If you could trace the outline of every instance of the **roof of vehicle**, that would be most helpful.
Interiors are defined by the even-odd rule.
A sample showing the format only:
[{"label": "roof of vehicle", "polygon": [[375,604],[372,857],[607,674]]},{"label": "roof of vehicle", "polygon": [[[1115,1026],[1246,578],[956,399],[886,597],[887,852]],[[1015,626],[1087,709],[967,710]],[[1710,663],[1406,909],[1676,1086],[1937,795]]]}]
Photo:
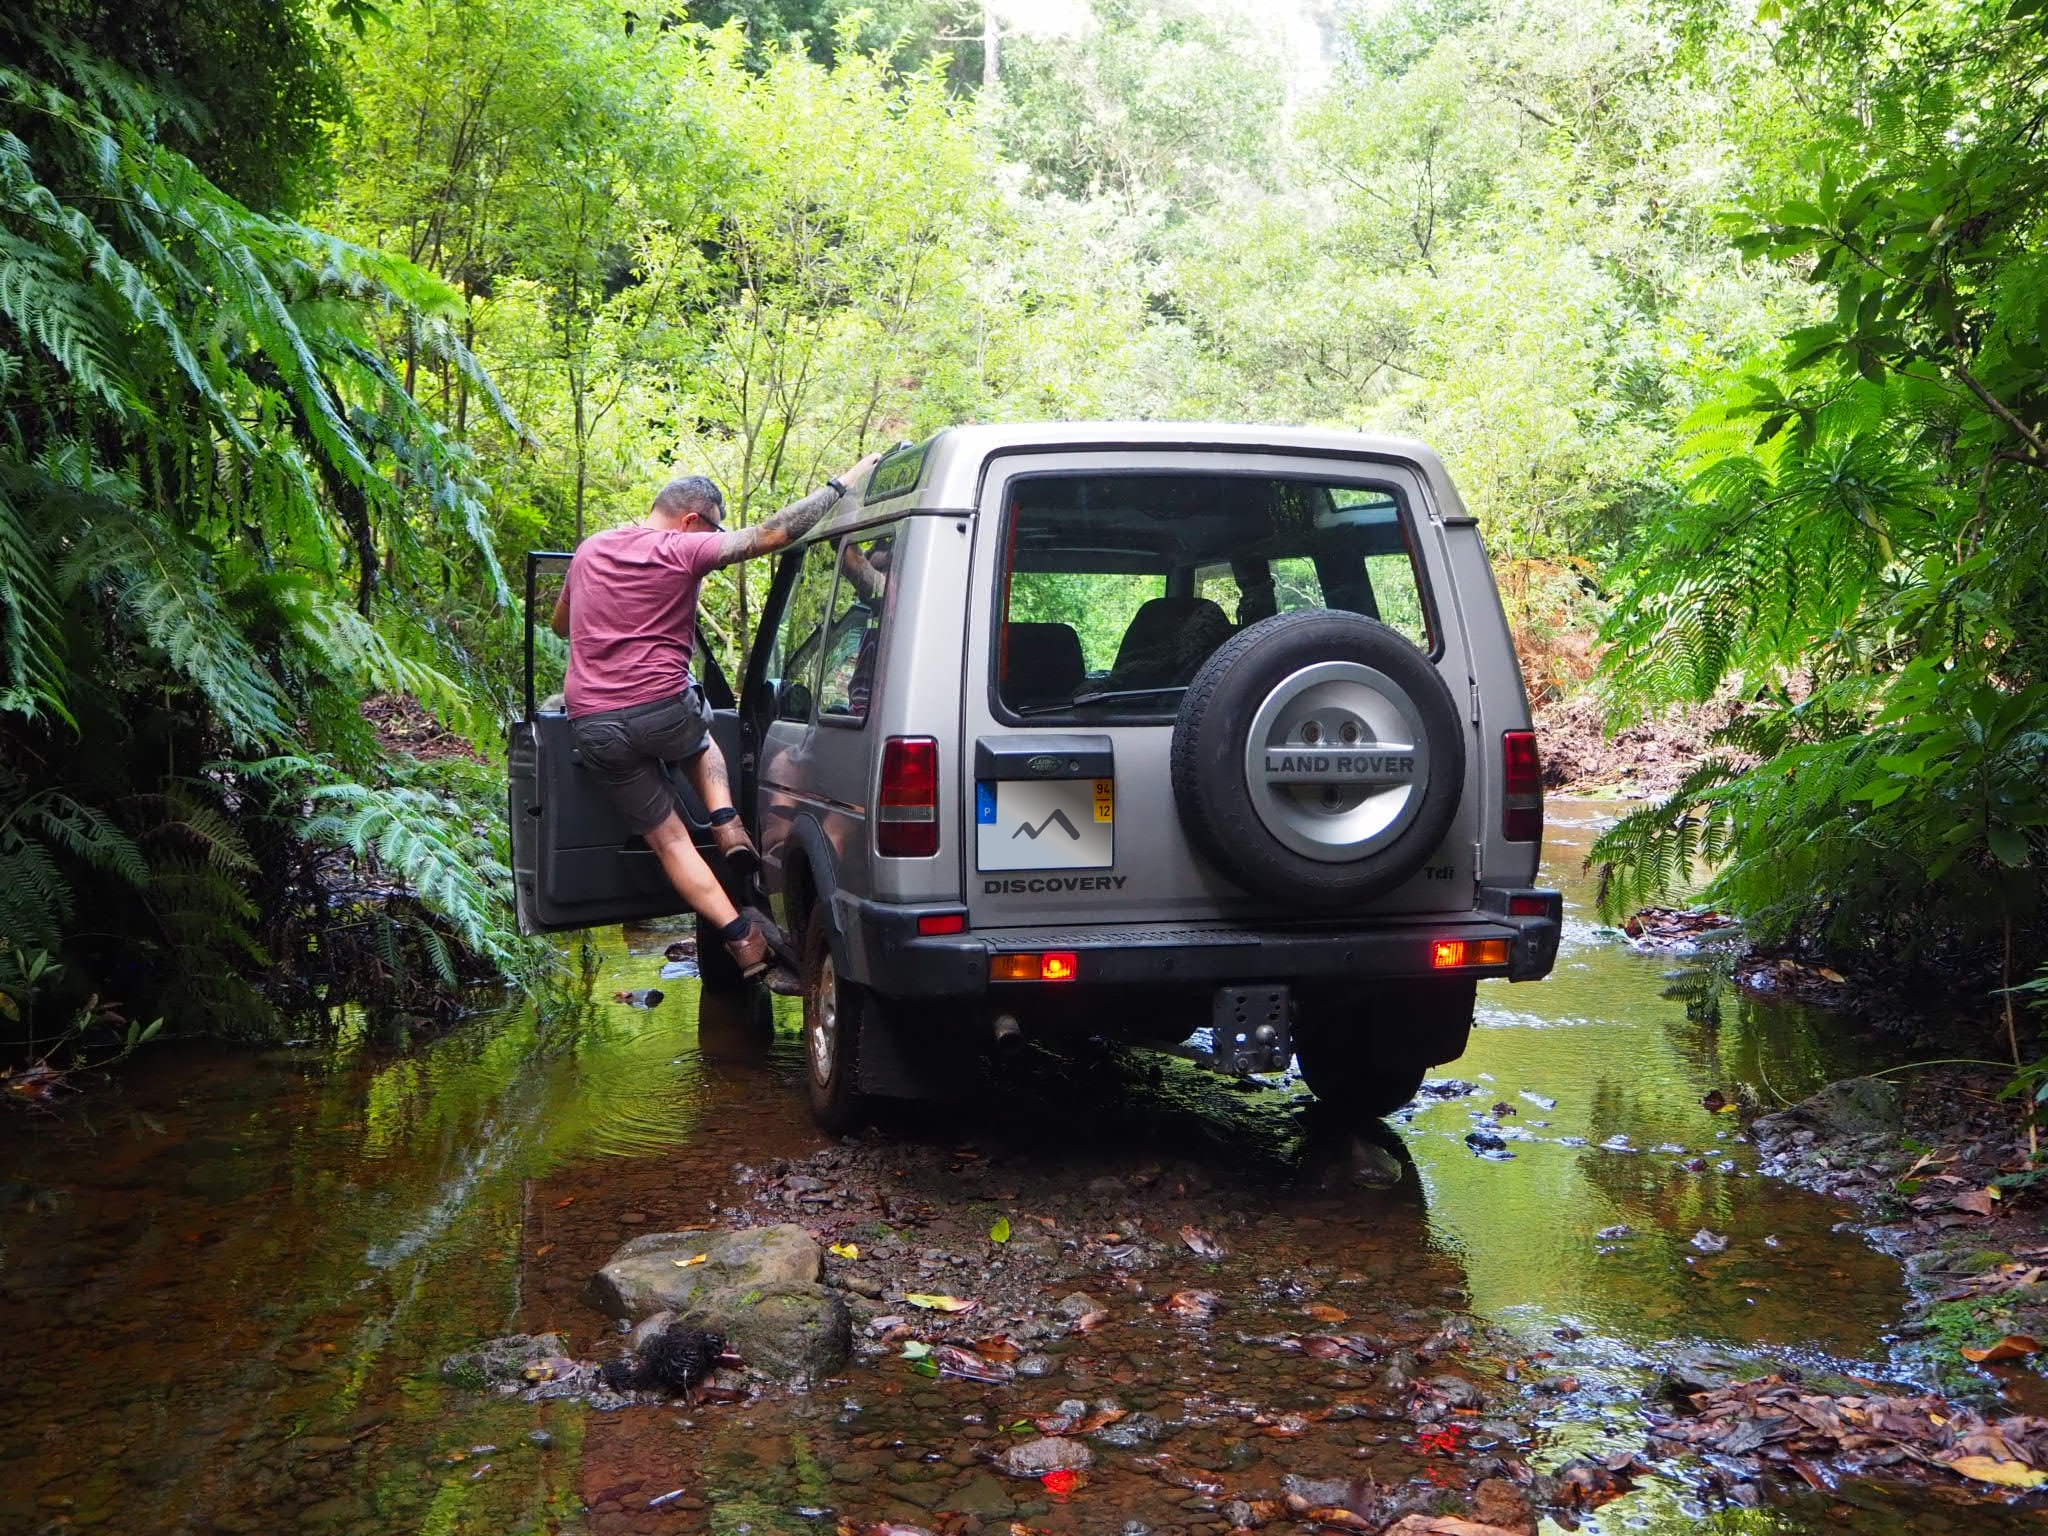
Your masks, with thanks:
[{"label": "roof of vehicle", "polygon": [[[991,456],[1040,449],[1267,450],[1278,453],[1393,460],[1411,466],[1423,476],[1436,510],[1446,521],[1466,521],[1469,517],[1436,452],[1416,439],[1342,429],[1225,422],[1133,421],[1063,421],[958,426],[942,430],[929,440],[915,498],[904,505],[961,510],[978,504],[983,469]],[[862,510],[850,508],[847,516],[832,521],[844,524],[867,520]]]}]

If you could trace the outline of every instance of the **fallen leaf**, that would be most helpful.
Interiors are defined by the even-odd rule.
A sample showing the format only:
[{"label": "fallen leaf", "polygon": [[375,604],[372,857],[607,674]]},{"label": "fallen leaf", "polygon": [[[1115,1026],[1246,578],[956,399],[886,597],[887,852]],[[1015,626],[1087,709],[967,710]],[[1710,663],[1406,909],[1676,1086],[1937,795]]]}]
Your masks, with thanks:
[{"label": "fallen leaf", "polygon": [[543,1258],[556,1249],[557,1243],[550,1242],[542,1244],[536,1248],[534,1255],[536,1259]]},{"label": "fallen leaf", "polygon": [[1013,1361],[1021,1357],[1022,1351],[1005,1336],[999,1335],[972,1342],[970,1346],[976,1353],[995,1360]]},{"label": "fallen leaf", "polygon": [[1213,1317],[1219,1306],[1219,1299],[1215,1293],[1201,1290],[1184,1290],[1171,1294],[1166,1303],[1167,1310],[1176,1316],[1193,1321],[1207,1321]]},{"label": "fallen leaf", "polygon": [[1989,1347],[1980,1349],[1962,1348],[1960,1352],[1964,1358],[1975,1363],[1994,1364],[2021,1359],[2041,1351],[2042,1344],[2031,1335],[2008,1334]]},{"label": "fallen leaf", "polygon": [[1016,1370],[1010,1365],[952,1345],[940,1345],[933,1350],[933,1358],[942,1374],[985,1383],[1005,1383],[1014,1379]]},{"label": "fallen leaf", "polygon": [[923,1309],[955,1314],[968,1312],[977,1305],[976,1301],[941,1294],[913,1293],[906,1295],[904,1299],[907,1304]]},{"label": "fallen leaf", "polygon": [[1047,1492],[1057,1497],[1062,1497],[1070,1494],[1084,1483],[1084,1476],[1080,1472],[1064,1469],[1059,1469],[1045,1473],[1040,1481]]},{"label": "fallen leaf", "polygon": [[708,1253],[698,1255],[688,1259],[671,1261],[675,1267],[684,1268],[700,1266],[708,1261]]},{"label": "fallen leaf", "polygon": [[904,1359],[915,1360],[926,1358],[933,1353],[933,1346],[926,1342],[915,1340],[904,1341],[901,1354]]},{"label": "fallen leaf", "polygon": [[833,1256],[846,1260],[857,1260],[860,1256],[858,1245],[851,1243],[836,1243],[831,1245],[828,1250]]},{"label": "fallen leaf", "polygon": [[1951,1197],[1948,1203],[1952,1208],[1983,1216],[1991,1216],[1995,1202],[1999,1197],[1999,1191],[1993,1187],[1987,1186],[1982,1188],[1963,1192]]},{"label": "fallen leaf", "polygon": [[1011,1225],[1007,1217],[998,1217],[990,1229],[988,1235],[991,1241],[998,1244],[1005,1244],[1010,1240],[1012,1233]]},{"label": "fallen leaf", "polygon": [[1107,1310],[1100,1309],[1086,1313],[1074,1321],[1073,1327],[1076,1332],[1089,1332],[1108,1320],[1110,1315]]},{"label": "fallen leaf", "polygon": [[2017,1461],[2000,1460],[1987,1456],[1973,1454],[1945,1463],[1955,1472],[1974,1480],[2021,1489],[2033,1489],[2048,1484],[2048,1474]]},{"label": "fallen leaf", "polygon": [[570,1195],[557,1200],[554,1204],[554,1209],[562,1209],[574,1203],[578,1197],[574,1195]]},{"label": "fallen leaf", "polygon": [[1325,1304],[1310,1304],[1303,1309],[1306,1315],[1323,1322],[1334,1324],[1348,1321],[1348,1314],[1340,1308]]},{"label": "fallen leaf", "polygon": [[1220,1260],[1225,1257],[1226,1250],[1212,1235],[1191,1225],[1181,1227],[1179,1234],[1186,1246],[1199,1257],[1210,1261]]},{"label": "fallen leaf", "polygon": [[1375,1529],[1375,1525],[1353,1511],[1339,1506],[1326,1506],[1309,1509],[1302,1517],[1306,1522],[1323,1528],[1371,1532]]}]

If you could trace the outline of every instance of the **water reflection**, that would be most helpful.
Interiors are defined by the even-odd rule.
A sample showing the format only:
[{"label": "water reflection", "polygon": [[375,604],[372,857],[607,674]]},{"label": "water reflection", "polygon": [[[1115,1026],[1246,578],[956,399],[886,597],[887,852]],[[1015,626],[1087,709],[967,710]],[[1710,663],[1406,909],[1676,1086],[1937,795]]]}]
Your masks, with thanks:
[{"label": "water reflection", "polygon": [[[1849,1213],[1835,1204],[1752,1176],[1754,1160],[1733,1114],[1715,1113],[1701,1101],[1710,1092],[1760,1084],[1795,1097],[1854,1069],[1867,1048],[1830,1019],[1787,1003],[1724,991],[1715,1011],[1689,1004],[1682,982],[1698,964],[1635,952],[1592,928],[1590,882],[1580,869],[1598,818],[1571,806],[1547,836],[1545,878],[1566,890],[1569,916],[1555,975],[1540,984],[1485,983],[1470,1050],[1445,1071],[1476,1083],[1480,1091],[1401,1116],[1429,1194],[1435,1231],[1465,1259],[1479,1311],[1541,1332],[1568,1322],[1650,1357],[1687,1338],[1880,1362],[1903,1296],[1896,1264],[1833,1230]],[[1478,1117],[1503,1102],[1514,1113],[1498,1116],[1514,1162],[1477,1159],[1461,1142]],[[1711,1255],[1691,1246],[1702,1228],[1729,1244]]]}]

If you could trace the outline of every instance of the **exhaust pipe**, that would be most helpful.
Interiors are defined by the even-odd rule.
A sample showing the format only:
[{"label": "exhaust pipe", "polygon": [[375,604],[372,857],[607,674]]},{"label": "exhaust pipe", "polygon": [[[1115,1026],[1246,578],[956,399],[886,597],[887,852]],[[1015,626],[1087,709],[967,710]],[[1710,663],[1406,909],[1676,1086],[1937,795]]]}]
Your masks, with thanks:
[{"label": "exhaust pipe", "polygon": [[993,1022],[993,1042],[998,1052],[1006,1053],[1023,1044],[1024,1036],[1021,1025],[1014,1015],[1007,1013],[997,1014]]}]

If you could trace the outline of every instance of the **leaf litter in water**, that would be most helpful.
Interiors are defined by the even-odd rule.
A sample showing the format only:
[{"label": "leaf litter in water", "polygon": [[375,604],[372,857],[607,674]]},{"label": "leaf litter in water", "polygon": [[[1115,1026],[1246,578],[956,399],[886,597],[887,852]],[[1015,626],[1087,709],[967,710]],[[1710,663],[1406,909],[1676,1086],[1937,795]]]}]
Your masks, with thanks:
[{"label": "leaf litter in water", "polygon": [[1993,1364],[2009,1362],[2025,1358],[2041,1351],[2043,1345],[2031,1335],[2007,1334],[1996,1343],[1986,1348],[1962,1348],[1959,1353],[1972,1363]]},{"label": "leaf litter in water", "polygon": [[1187,1247],[1199,1257],[1211,1261],[1217,1261],[1226,1257],[1226,1250],[1212,1234],[1188,1224],[1179,1229],[1179,1235]]},{"label": "leaf litter in water", "polygon": [[1173,1293],[1166,1302],[1167,1311],[1184,1320],[1206,1322],[1213,1318],[1221,1302],[1215,1293],[1201,1290],[1184,1290]]},{"label": "leaf litter in water", "polygon": [[904,1298],[906,1303],[917,1308],[951,1314],[964,1313],[973,1310],[977,1304],[975,1300],[934,1293],[909,1293]]}]

